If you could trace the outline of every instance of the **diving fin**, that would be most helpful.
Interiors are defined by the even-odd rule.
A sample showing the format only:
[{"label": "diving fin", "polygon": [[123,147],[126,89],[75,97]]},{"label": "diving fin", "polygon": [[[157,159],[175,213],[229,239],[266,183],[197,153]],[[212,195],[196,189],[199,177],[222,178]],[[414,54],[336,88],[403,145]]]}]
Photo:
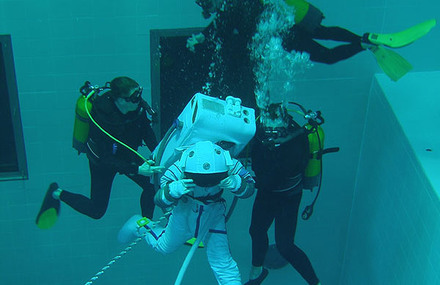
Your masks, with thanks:
[{"label": "diving fin", "polygon": [[375,57],[378,64],[387,76],[393,81],[397,81],[412,69],[412,65],[404,58],[396,52],[386,48],[382,46],[372,46],[368,48],[372,52]]},{"label": "diving fin", "polygon": [[400,48],[408,45],[422,37],[428,33],[432,28],[436,26],[436,19],[431,19],[424,22],[420,23],[402,31],[394,33],[386,34],[382,34],[370,33],[366,34],[370,43],[377,45],[383,45],[392,48]]},{"label": "diving fin", "polygon": [[46,193],[42,204],[39,212],[36,219],[36,225],[41,229],[48,229],[52,227],[56,222],[59,215],[60,209],[60,201],[53,198],[52,193],[59,188],[58,187],[57,183],[51,183]]},{"label": "diving fin", "polygon": [[[188,240],[183,244],[191,246],[196,242],[196,238],[195,237]],[[204,248],[204,246],[203,242],[200,242],[198,246],[198,248]]]}]

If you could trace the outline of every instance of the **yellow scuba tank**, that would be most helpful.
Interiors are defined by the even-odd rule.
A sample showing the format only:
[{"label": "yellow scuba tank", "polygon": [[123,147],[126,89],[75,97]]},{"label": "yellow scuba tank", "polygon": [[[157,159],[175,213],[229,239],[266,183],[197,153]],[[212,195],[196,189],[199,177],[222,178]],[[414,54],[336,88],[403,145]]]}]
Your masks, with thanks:
[{"label": "yellow scuba tank", "polygon": [[[73,134],[73,147],[77,150],[79,154],[86,151],[86,143],[88,138],[90,126],[90,119],[85,109],[85,104],[86,96],[82,94],[77,100],[76,104],[75,113],[74,127]],[[87,108],[90,113],[92,109],[92,103],[87,99]]]},{"label": "yellow scuba tank", "polygon": [[325,136],[322,127],[318,125],[315,129],[311,124],[306,124],[305,127],[309,132],[308,136],[310,157],[307,164],[305,171],[304,184],[304,189],[312,189],[317,186],[318,186],[321,173],[321,167],[322,151],[324,147],[324,138]]}]

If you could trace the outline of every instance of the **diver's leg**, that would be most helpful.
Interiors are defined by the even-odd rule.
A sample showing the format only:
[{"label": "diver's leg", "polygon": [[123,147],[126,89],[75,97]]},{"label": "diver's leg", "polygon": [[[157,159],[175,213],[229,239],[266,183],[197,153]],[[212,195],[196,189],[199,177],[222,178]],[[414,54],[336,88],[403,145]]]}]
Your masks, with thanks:
[{"label": "diver's leg", "polygon": [[[337,46],[333,48],[328,48],[320,44],[313,39],[314,35],[306,32],[296,25],[285,35],[283,42],[283,47],[288,51],[307,52],[310,56],[310,61],[328,64],[332,64],[351,57],[364,50],[361,44],[360,39],[352,43],[345,44]],[[347,35],[347,39],[353,39],[358,35],[351,36]],[[324,32],[317,32],[319,35]]]},{"label": "diver's leg", "polygon": [[358,43],[360,44],[362,37],[346,29],[336,26],[330,27],[322,26],[322,24],[319,28],[315,29],[315,30],[312,36],[313,39],[328,40],[353,43]]},{"label": "diver's leg", "polygon": [[252,242],[252,267],[250,273],[250,280],[255,280],[259,278],[264,279],[267,274],[267,270],[263,269],[264,260],[269,246],[269,241],[267,232],[273,221],[277,206],[273,202],[273,197],[270,195],[264,195],[264,190],[260,189],[257,193],[253,206],[251,223],[249,231]]},{"label": "diver's leg", "polygon": [[303,50],[310,54],[310,60],[314,62],[318,62],[328,64],[332,64],[349,58],[364,50],[360,44],[356,43],[345,44],[337,46],[333,48],[329,48],[325,47],[314,41],[309,41],[307,46]]},{"label": "diver's leg", "polygon": [[251,223],[249,231],[252,241],[252,264],[255,266],[263,266],[264,260],[268,247],[269,241],[267,233],[268,230],[273,221],[274,217],[275,208],[273,204],[269,195],[263,195],[262,192],[264,191],[258,191],[254,203],[252,213]]},{"label": "diver's leg", "polygon": [[112,169],[89,162],[91,181],[90,199],[83,195],[72,193],[66,190],[62,190],[59,197],[61,201],[62,201],[77,211],[94,219],[100,219],[105,213],[108,206],[112,185],[116,172]]},{"label": "diver's leg", "polygon": [[280,202],[281,210],[277,215],[275,219],[275,234],[276,246],[280,253],[300,274],[310,285],[315,285],[319,283],[319,279],[317,277],[310,261],[306,254],[298,247],[294,244],[297,222],[299,206],[301,201],[302,193],[299,193],[291,197],[284,199]]},{"label": "diver's leg", "polygon": [[128,175],[126,176],[129,178],[142,188],[142,192],[140,200],[140,204],[142,213],[142,216],[145,217],[152,219],[153,217],[155,205],[154,202],[154,196],[155,194],[154,187],[149,181],[149,177],[147,177],[140,175],[136,175],[132,176]]}]

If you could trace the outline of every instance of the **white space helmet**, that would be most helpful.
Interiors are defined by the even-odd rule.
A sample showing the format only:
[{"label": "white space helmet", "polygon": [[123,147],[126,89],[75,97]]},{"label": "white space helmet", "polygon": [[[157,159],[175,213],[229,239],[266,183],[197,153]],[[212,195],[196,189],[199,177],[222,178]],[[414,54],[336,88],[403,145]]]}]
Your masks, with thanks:
[{"label": "white space helmet", "polygon": [[220,183],[220,181],[228,176],[228,172],[232,164],[232,160],[228,151],[223,150],[221,147],[209,141],[201,141],[188,148],[182,155],[180,160],[180,164],[184,172],[185,177],[193,180],[195,184],[201,187],[212,187]]},{"label": "white space helmet", "polygon": [[221,148],[221,147],[209,141],[201,141],[188,148],[182,155],[181,161],[184,172],[192,173],[205,174],[210,174],[226,172],[228,171],[231,164],[231,159],[229,153]]}]

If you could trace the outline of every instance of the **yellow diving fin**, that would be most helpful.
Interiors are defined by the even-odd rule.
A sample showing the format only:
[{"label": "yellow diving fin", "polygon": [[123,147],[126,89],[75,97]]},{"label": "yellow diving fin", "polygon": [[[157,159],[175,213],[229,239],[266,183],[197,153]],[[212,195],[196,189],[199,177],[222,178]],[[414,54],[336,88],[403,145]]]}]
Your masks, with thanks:
[{"label": "yellow diving fin", "polygon": [[402,31],[394,33],[387,34],[383,34],[369,33],[368,36],[368,40],[373,44],[379,45],[383,45],[392,48],[398,48],[406,46],[417,40],[427,34],[432,28],[436,26],[436,19],[431,19],[424,22],[420,23]]},{"label": "yellow diving fin", "polygon": [[393,81],[397,81],[412,69],[412,65],[404,58],[396,52],[392,50],[386,48],[382,46],[374,46],[367,48],[372,52],[375,57],[378,64],[387,76]]},{"label": "yellow diving fin", "polygon": [[58,218],[60,211],[60,201],[53,198],[52,194],[58,187],[57,183],[51,183],[46,193],[44,198],[39,212],[36,219],[36,225],[41,229],[48,229],[54,226]]}]

